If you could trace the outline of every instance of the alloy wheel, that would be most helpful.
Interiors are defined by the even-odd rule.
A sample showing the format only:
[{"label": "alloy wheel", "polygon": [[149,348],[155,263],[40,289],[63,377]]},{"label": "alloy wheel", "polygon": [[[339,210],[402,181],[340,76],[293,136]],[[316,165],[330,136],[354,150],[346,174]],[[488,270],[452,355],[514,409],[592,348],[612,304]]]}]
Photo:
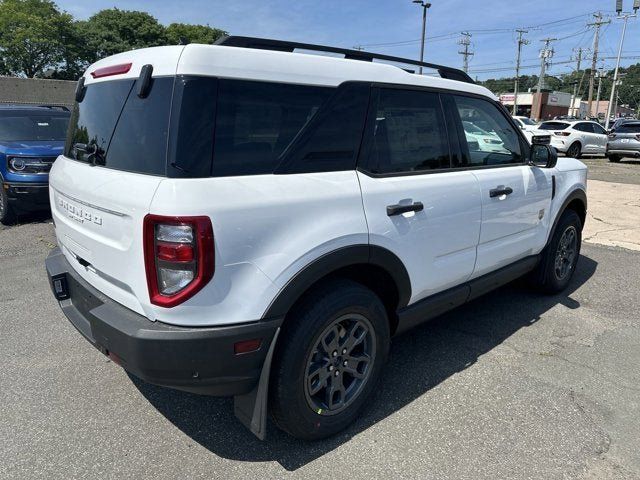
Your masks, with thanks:
[{"label": "alloy wheel", "polygon": [[368,319],[358,314],[347,314],[336,319],[317,337],[316,342],[307,359],[304,382],[304,389],[307,402],[314,412],[321,415],[334,415],[343,411],[355,401],[370,377],[376,354],[376,338],[374,330]]}]

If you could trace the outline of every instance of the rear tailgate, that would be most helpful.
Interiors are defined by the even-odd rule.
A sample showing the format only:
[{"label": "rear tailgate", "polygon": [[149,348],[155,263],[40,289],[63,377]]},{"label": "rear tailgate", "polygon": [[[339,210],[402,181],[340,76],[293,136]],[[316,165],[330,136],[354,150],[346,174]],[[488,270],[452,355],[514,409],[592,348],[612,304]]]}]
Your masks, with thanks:
[{"label": "rear tailgate", "polygon": [[[73,268],[89,283],[106,295],[125,306],[152,319],[145,273],[142,235],[143,221],[158,186],[166,175],[167,143],[173,87],[178,59],[184,47],[159,47],[128,52],[103,59],[89,67],[84,77],[84,90],[72,112],[65,152],[55,162],[50,175],[50,198],[58,243]],[[151,86],[142,96],[138,89],[140,71],[145,64],[153,67]]]},{"label": "rear tailgate", "polygon": [[128,173],[97,167],[71,160],[61,156],[54,164],[50,185],[50,198],[58,243],[73,268],[87,281],[109,297],[140,314],[146,315],[151,311],[144,306],[148,301],[142,242],[143,217],[148,213],[152,198],[162,178],[149,175]]}]

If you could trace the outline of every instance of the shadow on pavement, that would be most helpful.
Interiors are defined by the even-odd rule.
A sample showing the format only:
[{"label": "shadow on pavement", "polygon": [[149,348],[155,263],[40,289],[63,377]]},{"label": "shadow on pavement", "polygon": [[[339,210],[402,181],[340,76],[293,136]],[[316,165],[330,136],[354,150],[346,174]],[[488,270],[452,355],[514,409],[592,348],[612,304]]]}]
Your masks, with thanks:
[{"label": "shadow on pavement", "polygon": [[377,393],[359,420],[344,432],[326,440],[310,443],[293,439],[270,424],[266,441],[261,442],[239,423],[233,415],[233,400],[229,398],[204,397],[155,386],[130,377],[136,386],[155,408],[177,427],[195,441],[220,457],[249,462],[276,461],[289,471],[295,470],[340,446],[354,436],[399,410],[450,377],[474,364],[478,358],[500,344],[517,331],[534,323],[546,312],[559,303],[573,310],[581,305],[569,296],[594,275],[598,263],[583,254],[568,289],[560,295],[548,296],[530,291],[522,281],[515,282],[444,315],[436,320],[412,330],[410,334],[394,338],[390,357]]}]

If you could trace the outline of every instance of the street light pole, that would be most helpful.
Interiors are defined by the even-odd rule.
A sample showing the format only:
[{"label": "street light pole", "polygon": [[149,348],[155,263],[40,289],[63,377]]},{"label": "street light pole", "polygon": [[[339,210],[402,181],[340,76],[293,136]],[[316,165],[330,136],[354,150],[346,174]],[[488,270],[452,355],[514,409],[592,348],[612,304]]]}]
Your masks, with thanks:
[{"label": "street light pole", "polygon": [[[426,35],[426,23],[427,9],[431,7],[431,3],[420,0],[413,0],[413,3],[420,5],[423,9],[422,22],[422,32],[421,41],[420,58],[420,62],[424,62],[425,33]],[[423,68],[421,65],[419,68],[419,74],[423,74]]]},{"label": "street light pole", "polygon": [[[618,18],[623,18],[624,22],[618,52],[612,85],[611,94],[606,117],[605,129],[609,130],[610,118],[612,112],[613,104],[616,98],[616,87],[619,80],[619,69],[628,20],[628,19],[637,17],[637,14],[624,13]],[[638,0],[634,4],[634,11],[637,11]],[[620,11],[617,12],[620,16]]]}]

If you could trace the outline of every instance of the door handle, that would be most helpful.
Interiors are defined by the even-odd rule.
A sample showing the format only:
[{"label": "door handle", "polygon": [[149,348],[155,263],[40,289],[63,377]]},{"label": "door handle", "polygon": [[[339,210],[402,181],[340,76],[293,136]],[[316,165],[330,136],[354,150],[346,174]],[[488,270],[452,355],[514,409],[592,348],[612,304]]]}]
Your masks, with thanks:
[{"label": "door handle", "polygon": [[417,212],[424,210],[424,205],[420,202],[414,202],[413,204],[401,205],[400,204],[390,205],[386,207],[388,217],[389,216],[393,216],[412,211]]},{"label": "door handle", "polygon": [[498,187],[500,188],[491,189],[489,193],[490,193],[490,197],[492,198],[504,195],[509,195],[513,193],[513,189],[510,187]]}]

